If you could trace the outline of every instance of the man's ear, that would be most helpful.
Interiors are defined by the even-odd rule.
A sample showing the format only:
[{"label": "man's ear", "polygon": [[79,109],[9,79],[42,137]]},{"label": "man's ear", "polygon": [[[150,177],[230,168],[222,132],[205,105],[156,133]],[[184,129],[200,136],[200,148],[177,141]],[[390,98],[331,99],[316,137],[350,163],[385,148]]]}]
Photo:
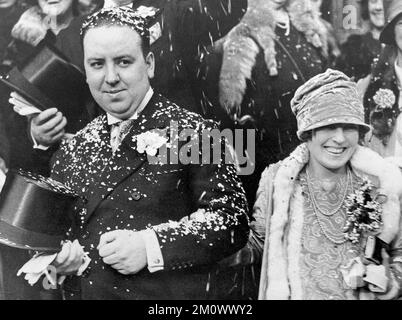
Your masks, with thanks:
[{"label": "man's ear", "polygon": [[155,61],[154,54],[151,52],[149,52],[146,57],[145,60],[145,61],[147,65],[147,70],[149,78],[152,79],[154,78],[155,66]]}]

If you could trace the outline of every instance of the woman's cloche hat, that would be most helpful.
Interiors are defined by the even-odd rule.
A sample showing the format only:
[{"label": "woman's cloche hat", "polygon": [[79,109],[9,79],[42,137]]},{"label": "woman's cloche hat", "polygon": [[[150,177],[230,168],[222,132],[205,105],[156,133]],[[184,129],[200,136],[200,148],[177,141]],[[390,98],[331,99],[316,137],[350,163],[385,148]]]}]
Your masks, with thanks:
[{"label": "woman's cloche hat", "polygon": [[298,126],[297,134],[300,139],[303,133],[311,130],[330,125],[342,123],[345,124],[352,124],[360,126],[364,132],[368,132],[372,128],[364,122],[364,110],[362,100],[357,89],[356,83],[352,81],[343,73],[339,71],[329,69],[325,72],[317,75],[298,88],[291,102],[291,108],[296,117]]}]

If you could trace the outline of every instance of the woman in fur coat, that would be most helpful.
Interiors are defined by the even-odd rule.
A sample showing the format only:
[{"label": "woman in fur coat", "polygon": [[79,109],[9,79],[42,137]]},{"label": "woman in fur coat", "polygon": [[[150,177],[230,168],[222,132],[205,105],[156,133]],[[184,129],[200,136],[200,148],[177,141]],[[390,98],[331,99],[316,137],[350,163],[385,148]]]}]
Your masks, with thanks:
[{"label": "woman in fur coat", "polygon": [[327,31],[320,21],[318,15],[314,14],[310,0],[248,0],[248,9],[239,24],[235,27],[223,38],[216,42],[212,50],[201,51],[202,67],[199,73],[202,108],[205,115],[221,122],[223,128],[256,129],[256,165],[253,176],[243,176],[244,187],[250,204],[254,203],[255,195],[262,170],[269,164],[284,158],[300,143],[296,136],[296,121],[290,110],[290,101],[297,87],[325,69],[327,52]]},{"label": "woman in fur coat", "polygon": [[263,172],[253,213],[252,231],[248,245],[235,256],[239,262],[260,261],[262,254],[262,264],[259,299],[391,299],[399,296],[402,282],[402,233],[400,227],[400,202],[402,195],[402,174],[398,168],[371,150],[359,145],[359,140],[370,128],[365,124],[363,106],[358,94],[356,84],[341,72],[329,69],[324,73],[316,76],[298,89],[292,101],[292,109],[296,116],[298,124],[297,135],[303,143],[286,159],[270,166]]}]

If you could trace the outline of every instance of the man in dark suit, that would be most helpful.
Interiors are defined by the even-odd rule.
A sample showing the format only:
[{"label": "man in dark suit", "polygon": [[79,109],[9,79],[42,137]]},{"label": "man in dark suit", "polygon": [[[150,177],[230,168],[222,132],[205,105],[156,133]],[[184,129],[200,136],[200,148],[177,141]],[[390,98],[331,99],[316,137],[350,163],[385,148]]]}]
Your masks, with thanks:
[{"label": "man in dark suit", "polygon": [[[76,204],[77,224],[72,234],[88,252],[92,261],[84,276],[80,278],[81,298],[86,299],[187,299],[208,298],[208,277],[215,263],[244,246],[248,236],[248,228],[245,196],[233,165],[224,163],[225,148],[221,149],[217,162],[215,149],[220,143],[210,146],[204,138],[217,125],[177,106],[152,90],[149,79],[154,75],[154,55],[149,50],[149,31],[143,20],[130,9],[119,8],[103,10],[89,17],[83,25],[83,44],[87,81],[93,96],[107,114],[95,119],[68,141],[64,141],[55,155],[51,176],[70,187],[83,198]],[[74,274],[83,262],[76,243],[64,246],[54,263],[59,274]],[[66,297],[78,296],[75,275],[65,282]],[[186,132],[188,139],[174,139],[174,132],[180,135]],[[155,153],[159,163],[154,162]]]}]

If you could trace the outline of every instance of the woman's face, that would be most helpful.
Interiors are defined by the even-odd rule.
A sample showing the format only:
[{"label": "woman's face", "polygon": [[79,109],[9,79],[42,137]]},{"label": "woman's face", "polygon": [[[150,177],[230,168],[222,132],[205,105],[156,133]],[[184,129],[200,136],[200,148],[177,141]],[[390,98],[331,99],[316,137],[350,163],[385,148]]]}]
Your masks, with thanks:
[{"label": "woman's face", "polygon": [[368,2],[368,6],[370,21],[374,27],[378,29],[382,29],[384,26],[385,22],[384,11],[383,0],[369,0]]},{"label": "woman's face", "polygon": [[310,163],[314,166],[321,167],[331,171],[336,171],[343,168],[350,159],[358,146],[359,136],[359,130],[357,125],[343,124],[337,124],[319,128],[313,131],[311,140],[307,140],[307,145],[310,152]]},{"label": "woman's face", "polygon": [[15,4],[17,0],[0,0],[0,9],[5,9],[9,8]]},{"label": "woman's face", "polygon": [[279,9],[283,7],[283,6],[287,4],[288,0],[268,0],[271,1],[272,5],[273,5],[274,9]]},{"label": "woman's face", "polygon": [[395,40],[398,48],[401,53],[402,51],[402,15],[398,20],[395,25]]},{"label": "woman's face", "polygon": [[51,16],[57,16],[63,14],[69,10],[72,6],[73,0],[38,0],[38,3],[42,10],[44,14]]}]

